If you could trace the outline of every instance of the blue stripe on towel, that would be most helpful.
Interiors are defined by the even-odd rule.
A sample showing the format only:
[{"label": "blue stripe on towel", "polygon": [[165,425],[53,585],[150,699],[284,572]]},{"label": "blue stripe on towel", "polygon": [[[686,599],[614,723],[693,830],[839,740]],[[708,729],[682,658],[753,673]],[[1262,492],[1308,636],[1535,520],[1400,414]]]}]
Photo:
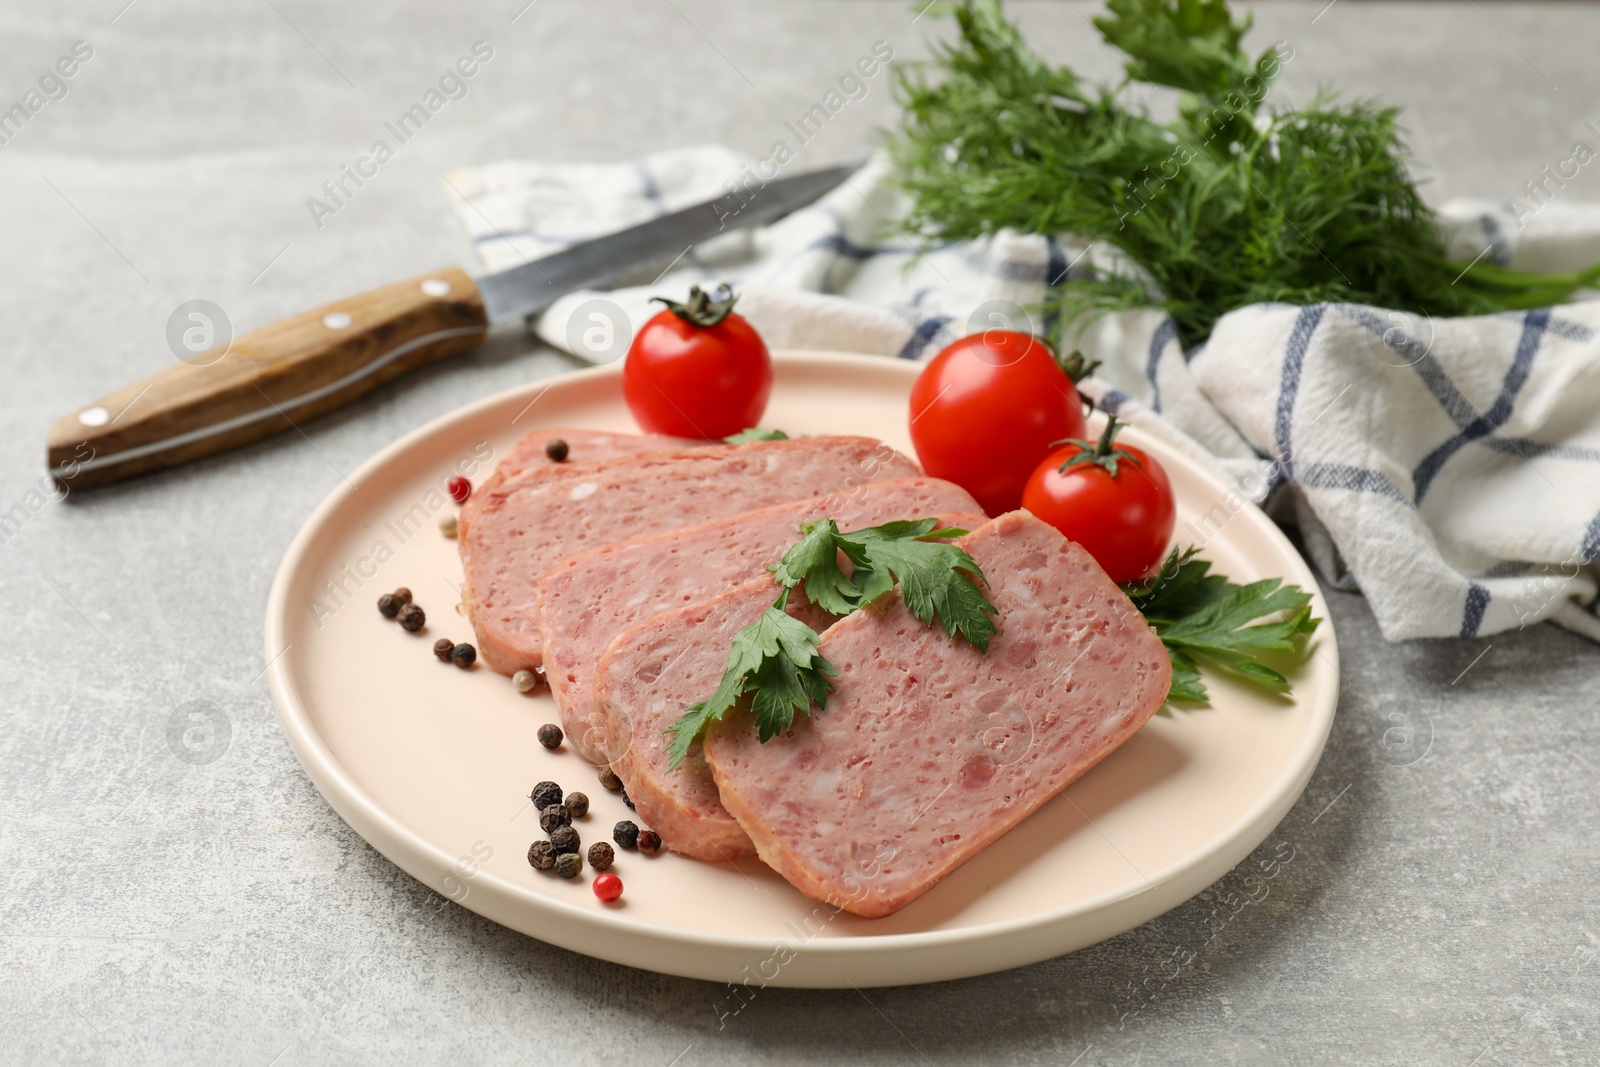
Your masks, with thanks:
[{"label": "blue stripe on towel", "polygon": [[1363,326],[1388,348],[1406,359],[1406,365],[1412,365],[1428,357],[1432,342],[1430,326],[1430,337],[1426,345],[1419,343],[1404,327],[1404,319],[1396,312],[1388,310],[1386,318],[1373,308],[1362,305],[1338,304],[1332,305],[1347,317]]},{"label": "blue stripe on towel", "polygon": [[1578,342],[1586,342],[1592,340],[1594,336],[1594,331],[1586,325],[1567,319],[1552,315],[1547,326],[1547,332],[1563,339]]},{"label": "blue stripe on towel", "polygon": [[1425,355],[1411,365],[1435,399],[1449,416],[1459,430],[1466,429],[1479,415],[1479,411],[1459,390],[1443,369],[1431,355]]},{"label": "blue stripe on towel", "polygon": [[1325,312],[1327,305],[1317,304],[1301,308],[1286,345],[1275,423],[1275,441],[1281,464],[1287,477],[1293,479],[1295,475],[1292,454],[1292,419],[1305,357],[1311,340]]},{"label": "blue stripe on towel", "polygon": [[1274,462],[1268,473],[1265,491],[1259,506],[1264,509],[1269,508],[1277,494],[1288,482],[1280,462]]},{"label": "blue stripe on towel", "polygon": [[1488,242],[1491,261],[1501,267],[1509,266],[1511,259],[1511,250],[1497,221],[1492,215],[1485,213],[1478,220]]},{"label": "blue stripe on towel", "polygon": [[934,316],[924,320],[916,326],[912,336],[897,354],[897,358],[916,361],[951,320],[949,316]]},{"label": "blue stripe on towel", "polygon": [[1150,343],[1147,362],[1146,375],[1152,387],[1150,407],[1157,412],[1161,412],[1160,397],[1160,389],[1157,379],[1158,366],[1161,356],[1167,345],[1176,340],[1177,330],[1175,320],[1169,317],[1163,320],[1153,334]]},{"label": "blue stripe on towel", "polygon": [[[1068,259],[1054,237],[1046,236],[1047,258],[1044,275],[1044,282],[1047,292],[1058,289],[1069,280],[1070,267]],[[1052,302],[1042,324],[1042,336],[1053,337],[1059,318],[1059,307]]]},{"label": "blue stripe on towel", "polygon": [[1482,623],[1485,611],[1491,599],[1488,589],[1477,582],[1469,582],[1463,615],[1463,620],[1460,632],[1460,637],[1475,637]]},{"label": "blue stripe on towel", "polygon": [[1600,558],[1600,514],[1597,514],[1590,524],[1585,534],[1581,550],[1581,559],[1584,564],[1590,564]]},{"label": "blue stripe on towel", "polygon": [[1496,437],[1486,442],[1487,447],[1508,454],[1514,454],[1526,459],[1545,457],[1560,459],[1595,462],[1600,462],[1600,449],[1566,444],[1548,444],[1525,438]]},{"label": "blue stripe on towel", "polygon": [[1488,411],[1475,418],[1456,435],[1437,447],[1420,462],[1413,475],[1416,499],[1420,502],[1447,461],[1470,442],[1493,433],[1508,420],[1513,410],[1516,396],[1526,382],[1550,316],[1548,308],[1526,313],[1522,334],[1511,366],[1504,379],[1498,396]]},{"label": "blue stripe on towel", "polygon": [[1095,406],[1109,414],[1115,414],[1121,410],[1122,406],[1128,402],[1130,398],[1127,394],[1114,388],[1109,388],[1103,393],[1100,402]]},{"label": "blue stripe on towel", "polygon": [[1412,502],[1400,488],[1384,475],[1376,471],[1347,465],[1316,462],[1304,464],[1297,472],[1297,481],[1309,488],[1325,488],[1374,493],[1412,507]]}]

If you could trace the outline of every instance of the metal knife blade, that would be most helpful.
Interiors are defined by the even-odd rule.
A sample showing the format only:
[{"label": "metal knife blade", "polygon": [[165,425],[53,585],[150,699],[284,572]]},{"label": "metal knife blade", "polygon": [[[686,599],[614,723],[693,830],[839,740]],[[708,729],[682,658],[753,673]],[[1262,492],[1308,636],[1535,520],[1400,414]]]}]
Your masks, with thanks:
[{"label": "metal knife blade", "polygon": [[683,254],[691,245],[726,231],[769,221],[812,201],[845,180],[852,167],[837,167],[745,186],[723,196],[477,280],[453,266],[351,297],[260,327],[207,351],[177,352],[182,361],[64,416],[50,429],[46,455],[53,476],[66,490],[103,484],[223,451],[299,425],[303,421],[334,409],[390,379],[426,363],[472,349],[485,339],[491,325],[536,314],[573,289],[605,286],[633,271]]},{"label": "metal knife blade", "polygon": [[506,270],[476,280],[491,322],[497,323],[542,312],[561,296],[574,290],[604,286],[631,271],[671,256],[680,256],[693,245],[727,231],[770,221],[813,201],[842,182],[855,168],[846,166],[808,172],[728,194]]}]

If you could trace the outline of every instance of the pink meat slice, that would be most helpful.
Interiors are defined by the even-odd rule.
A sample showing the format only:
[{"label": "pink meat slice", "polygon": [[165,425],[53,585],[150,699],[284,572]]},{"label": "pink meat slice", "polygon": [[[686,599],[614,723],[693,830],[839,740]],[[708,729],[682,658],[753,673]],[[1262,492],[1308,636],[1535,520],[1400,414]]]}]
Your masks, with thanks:
[{"label": "pink meat slice", "polygon": [[1021,821],[1132,736],[1163,703],[1170,683],[1170,663],[1160,641],[1131,603],[1085,551],[1024,511],[1001,516],[961,540],[988,578],[990,599],[1000,608],[999,632],[985,654],[917,621],[895,597],[881,610],[862,610],[838,622],[823,635],[822,652],[840,673],[826,709],[800,718],[786,735],[760,745],[747,715],[731,716],[708,735],[704,750],[723,803],[755,843],[760,858],[808,896],[869,918],[890,915],[916,899]]},{"label": "pink meat slice", "polygon": [[[534,430],[517,441],[478,490],[489,489],[529,471],[541,471],[543,476],[572,474],[587,465],[651,453],[672,452],[698,447],[720,447],[716,443],[656,434],[637,434],[565,427],[549,427]],[[545,450],[551,440],[564,440],[568,447],[568,459],[560,462],[550,459]]]},{"label": "pink meat slice", "polygon": [[870,482],[920,475],[915,463],[880,442],[862,437],[823,436],[812,438],[715,447],[618,459],[556,478],[539,476],[537,467],[473,496],[471,515],[464,515],[458,535],[465,578],[465,599],[484,662],[502,674],[542,666],[543,641],[538,621],[539,588],[546,574],[557,564],[580,551],[802,498],[846,498]]},{"label": "pink meat slice", "polygon": [[[676,769],[669,766],[667,730],[692,704],[712,694],[722,676],[734,634],[760,616],[776,599],[776,586],[770,577],[759,577],[706,600],[661,613],[623,630],[608,644],[594,672],[593,695],[603,731],[617,741],[610,759],[641,816],[674,851],[714,863],[754,857],[755,844],[723,806],[698,744]],[[796,593],[790,597],[788,612],[821,633],[834,619]],[[987,521],[981,514],[940,514],[941,525],[973,528]]]},{"label": "pink meat slice", "polygon": [[[472,615],[473,594],[471,579],[474,571],[473,560],[482,558],[485,540],[477,530],[481,516],[503,497],[507,483],[525,487],[538,482],[577,477],[605,463],[652,454],[676,454],[692,448],[727,448],[719,443],[699,442],[663,435],[597,431],[574,427],[543,427],[530,432],[516,442],[491,475],[478,484],[458,514],[458,546],[466,578],[461,589],[462,601]],[[474,622],[481,654],[495,670],[503,669],[496,663],[507,651]],[[545,452],[546,445],[557,437],[568,444],[568,457],[562,461],[551,460]]]},{"label": "pink meat slice", "polygon": [[[732,639],[741,628],[756,620],[777,598],[771,578],[757,578],[714,597],[666,612],[626,629],[607,647],[596,669],[595,695],[606,728],[629,741],[616,747],[611,766],[622,780],[643,824],[657,831],[673,851],[711,862],[730,862],[756,856],[754,843],[723,806],[698,744],[678,767],[668,771],[668,737],[662,733],[694,703],[713,693],[724,671]],[[832,619],[799,596],[791,598],[789,612],[821,632]]]},{"label": "pink meat slice", "polygon": [[606,739],[612,734],[596,717],[591,701],[595,662],[614,636],[631,625],[670,608],[711,597],[760,574],[799,539],[802,524],[828,516],[847,530],[886,522],[956,512],[981,515],[981,508],[968,492],[953,483],[928,477],[875,482],[834,501],[811,499],[798,500],[579,553],[556,566],[545,579],[539,598],[539,625],[544,641],[542,664],[568,738],[579,753],[596,762],[609,755]]}]

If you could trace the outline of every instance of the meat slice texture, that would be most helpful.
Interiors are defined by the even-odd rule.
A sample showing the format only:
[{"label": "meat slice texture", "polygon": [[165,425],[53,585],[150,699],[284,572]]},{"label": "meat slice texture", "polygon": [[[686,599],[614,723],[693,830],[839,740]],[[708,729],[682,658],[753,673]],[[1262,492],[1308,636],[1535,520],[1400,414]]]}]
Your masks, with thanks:
[{"label": "meat slice texture", "polygon": [[[694,703],[711,695],[724,672],[733,635],[759,617],[776,599],[777,585],[763,575],[709,599],[652,616],[620,632],[606,647],[594,671],[593,700],[602,733],[613,742],[610,761],[642,816],[672,850],[714,863],[754,857],[755,845],[722,804],[698,744],[677,768],[670,768],[668,728]],[[821,633],[834,619],[796,592],[789,599],[788,612]],[[973,528],[988,521],[979,513],[940,514],[941,525]]]},{"label": "meat slice texture", "polygon": [[[459,511],[457,540],[466,578],[460,591],[469,616],[473,616],[473,559],[481,560],[493,548],[487,548],[479,527],[482,515],[497,508],[508,488],[525,488],[540,482],[576,477],[607,463],[658,454],[678,454],[694,448],[726,450],[728,446],[661,435],[598,431],[574,427],[548,427],[534,430],[518,440],[489,477],[481,481]],[[516,657],[491,631],[473,620],[481,656],[493,668],[509,674],[520,668],[501,666]],[[569,446],[566,460],[552,460],[544,451],[549,442],[559,437]]]},{"label": "meat slice texture", "polygon": [[697,449],[614,460],[555,478],[538,475],[538,467],[473,496],[470,515],[464,508],[458,535],[465,579],[464,597],[483,659],[491,668],[506,674],[542,666],[543,642],[538,621],[539,592],[544,576],[559,563],[580,551],[802,498],[844,499],[871,482],[920,475],[914,462],[875,440],[858,437],[819,437]]},{"label": "meat slice texture", "polygon": [[[647,454],[678,451],[699,447],[724,447],[714,443],[664,435],[598,431],[590,429],[566,427],[538,428],[518,440],[501,460],[493,473],[478,486],[479,491],[492,488],[530,471],[539,471],[541,476],[566,476],[582,470],[588,465]],[[568,445],[568,457],[562,461],[552,460],[545,451],[547,445],[557,438]]]},{"label": "meat slice texture", "polygon": [[1165,701],[1171,665],[1161,643],[1141,615],[1084,550],[1026,512],[1010,512],[959,541],[982,567],[1000,618],[986,655],[916,620],[894,594],[879,608],[857,611],[825,631],[820,650],[840,673],[826,708],[800,718],[787,734],[760,745],[747,714],[731,715],[708,734],[703,748],[722,802],[754,842],[760,858],[808,896],[869,918],[890,915],[913,901],[1016,825],[1132,736]]},{"label": "meat slice texture", "polygon": [[959,511],[981,525],[981,510],[969,493],[953,483],[929,477],[872,482],[843,497],[798,500],[579,553],[556,566],[546,577],[539,596],[539,625],[544,641],[542,665],[570,741],[578,752],[595,763],[610,755],[606,748],[610,730],[601,723],[592,702],[594,666],[611,639],[628,626],[673,607],[711,597],[760,574],[801,537],[801,524],[829,516],[844,530]]},{"label": "meat slice texture", "polygon": [[[698,744],[677,768],[667,769],[670,738],[663,732],[693,704],[712,694],[722,676],[734,634],[761,616],[777,597],[773,580],[757,577],[719,595],[662,613],[620,632],[605,650],[595,671],[594,693],[604,731],[618,739],[611,762],[643,822],[658,832],[671,850],[709,862],[728,862],[755,857],[756,849],[748,835],[723,806]],[[797,595],[790,600],[789,612],[820,632],[832,619]]]}]

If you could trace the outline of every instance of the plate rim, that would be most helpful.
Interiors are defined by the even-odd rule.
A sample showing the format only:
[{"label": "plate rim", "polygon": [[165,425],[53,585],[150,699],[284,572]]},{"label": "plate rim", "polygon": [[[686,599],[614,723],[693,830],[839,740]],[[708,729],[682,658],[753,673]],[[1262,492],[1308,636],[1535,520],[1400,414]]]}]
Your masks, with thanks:
[{"label": "plate rim", "polygon": [[[291,680],[288,662],[289,590],[321,531],[370,475],[431,436],[503,404],[559,386],[578,387],[621,374],[620,362],[533,380],[445,412],[384,447],[337,484],[303,522],[281,559],[268,596],[264,634],[268,681],[278,721],[305,773],[337,814],[384,857],[437,893],[437,888],[417,870],[423,855],[441,872],[451,872],[459,858],[421,836],[380,805],[349,773],[318,733]],[[1171,896],[1162,890],[1180,890],[1183,895],[1151,915],[1061,951],[1074,951],[1150,921],[1216,881],[1258,846],[1300,797],[1315,770],[1332,727],[1339,696],[1337,686],[1308,695],[1309,725],[1274,780],[1245,810],[1215,832],[1219,843],[1143,875],[1145,886],[1132,890],[1112,890],[1057,908],[980,925],[929,931],[808,940],[798,951],[818,960],[925,951],[1037,932],[1141,898]],[[734,950],[758,960],[773,950],[774,938],[644,925],[621,914],[547,896],[482,869],[470,881],[507,906],[530,907],[551,922],[552,930],[534,932],[507,921],[472,892],[457,903],[499,924],[573,951],[649,970],[705,978],[704,968],[669,968],[638,962],[638,953],[603,953],[575,945],[576,938],[562,936],[561,920],[639,941]],[[1281,576],[1309,590],[1321,619],[1316,650],[1339,676],[1339,651],[1327,605],[1313,570],[1279,527],[1240,493],[1244,507],[1301,573]],[[905,376],[907,387],[921,365],[883,357],[821,351],[774,351],[773,361],[792,367],[842,367]],[[1127,432],[1143,446],[1153,441],[1164,463],[1175,462],[1223,491],[1232,488],[1203,462],[1132,426]],[[1197,873],[1239,850],[1243,848],[1218,874],[1189,889]],[[963,971],[975,975],[1026,964],[1015,962]],[[921,980],[938,982],[953,976],[942,970]],[[772,981],[765,984],[822,986],[826,983]],[[393,853],[400,846],[412,853],[402,858]]]}]

